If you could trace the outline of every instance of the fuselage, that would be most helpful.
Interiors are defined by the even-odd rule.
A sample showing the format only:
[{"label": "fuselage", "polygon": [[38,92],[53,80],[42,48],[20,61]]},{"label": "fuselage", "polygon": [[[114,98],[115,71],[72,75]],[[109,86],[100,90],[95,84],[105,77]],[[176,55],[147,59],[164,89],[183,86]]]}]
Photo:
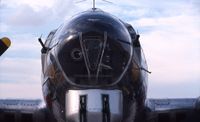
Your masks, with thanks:
[{"label": "fuselage", "polygon": [[57,120],[57,121],[82,122],[91,122],[95,120],[95,118],[99,118],[99,121],[105,121],[116,122],[120,121],[127,122],[137,120],[140,116],[138,113],[143,110],[146,98],[147,80],[147,67],[139,40],[139,36],[135,31],[131,25],[109,14],[98,9],[93,9],[81,13],[68,20],[57,29],[50,32],[50,33],[45,42],[45,49],[42,49],[42,85],[44,98],[48,108],[49,108]]}]

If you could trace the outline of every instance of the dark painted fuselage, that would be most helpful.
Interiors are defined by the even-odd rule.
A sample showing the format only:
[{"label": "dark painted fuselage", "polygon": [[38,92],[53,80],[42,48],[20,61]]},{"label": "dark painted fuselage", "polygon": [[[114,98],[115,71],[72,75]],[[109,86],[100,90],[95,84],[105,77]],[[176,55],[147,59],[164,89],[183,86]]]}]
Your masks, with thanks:
[{"label": "dark painted fuselage", "polygon": [[[107,13],[97,9],[93,9],[79,14],[63,24],[57,29],[51,32],[50,33],[45,43],[45,48],[42,49],[42,85],[44,98],[48,107],[53,113],[55,117],[58,121],[66,121],[65,113],[66,103],[65,94],[70,90],[78,90],[97,89],[110,90],[117,89],[123,92],[123,115],[122,120],[131,121],[135,120],[135,110],[136,112],[136,120],[139,120],[141,116],[137,113],[143,111],[146,98],[147,66],[143,54],[139,40],[139,38],[132,26],[113,16]],[[135,105],[133,110],[132,106]]]}]

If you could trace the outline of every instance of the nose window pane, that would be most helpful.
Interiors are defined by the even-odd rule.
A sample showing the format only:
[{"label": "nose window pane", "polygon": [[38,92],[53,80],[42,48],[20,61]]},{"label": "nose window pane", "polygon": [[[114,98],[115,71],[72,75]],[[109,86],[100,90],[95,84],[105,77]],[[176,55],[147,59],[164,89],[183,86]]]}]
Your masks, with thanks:
[{"label": "nose window pane", "polygon": [[98,39],[86,39],[88,40],[84,40],[85,53],[87,60],[87,62],[89,66],[90,70],[96,70],[99,63],[100,57],[102,50],[102,45],[103,45],[101,41]]}]

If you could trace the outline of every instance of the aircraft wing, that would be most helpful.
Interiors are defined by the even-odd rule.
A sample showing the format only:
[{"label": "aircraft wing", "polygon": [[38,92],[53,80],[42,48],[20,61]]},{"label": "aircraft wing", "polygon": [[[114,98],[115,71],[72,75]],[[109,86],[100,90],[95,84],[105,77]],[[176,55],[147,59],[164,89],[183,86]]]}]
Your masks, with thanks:
[{"label": "aircraft wing", "polygon": [[[198,99],[148,99],[147,104],[148,111],[147,112],[147,122],[200,122],[200,98]],[[55,121],[51,114],[48,111],[43,104],[44,103],[40,100],[11,100],[3,99],[5,100],[0,100],[0,122],[53,122]]]},{"label": "aircraft wing", "polygon": [[200,122],[200,98],[198,99],[193,98],[189,99],[149,99],[147,102],[148,111],[147,112],[147,121],[150,122]]},{"label": "aircraft wing", "polygon": [[5,100],[0,100],[0,122],[53,122],[53,118],[50,117],[52,117],[48,111],[45,107],[43,103],[43,101],[39,100],[14,100],[3,99]]}]

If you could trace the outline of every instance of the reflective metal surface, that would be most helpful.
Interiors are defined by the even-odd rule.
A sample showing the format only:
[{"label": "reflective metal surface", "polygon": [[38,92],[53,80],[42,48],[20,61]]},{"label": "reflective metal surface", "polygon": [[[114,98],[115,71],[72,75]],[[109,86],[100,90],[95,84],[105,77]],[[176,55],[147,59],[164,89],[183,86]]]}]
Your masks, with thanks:
[{"label": "reflective metal surface", "polygon": [[79,121],[80,111],[80,96],[86,95],[86,116],[87,122],[103,122],[103,110],[102,95],[108,95],[109,99],[109,104],[110,118],[110,122],[120,122],[122,119],[123,103],[122,92],[119,90],[101,90],[95,89],[91,90],[69,90],[66,94],[66,120],[70,122],[81,122]]}]

